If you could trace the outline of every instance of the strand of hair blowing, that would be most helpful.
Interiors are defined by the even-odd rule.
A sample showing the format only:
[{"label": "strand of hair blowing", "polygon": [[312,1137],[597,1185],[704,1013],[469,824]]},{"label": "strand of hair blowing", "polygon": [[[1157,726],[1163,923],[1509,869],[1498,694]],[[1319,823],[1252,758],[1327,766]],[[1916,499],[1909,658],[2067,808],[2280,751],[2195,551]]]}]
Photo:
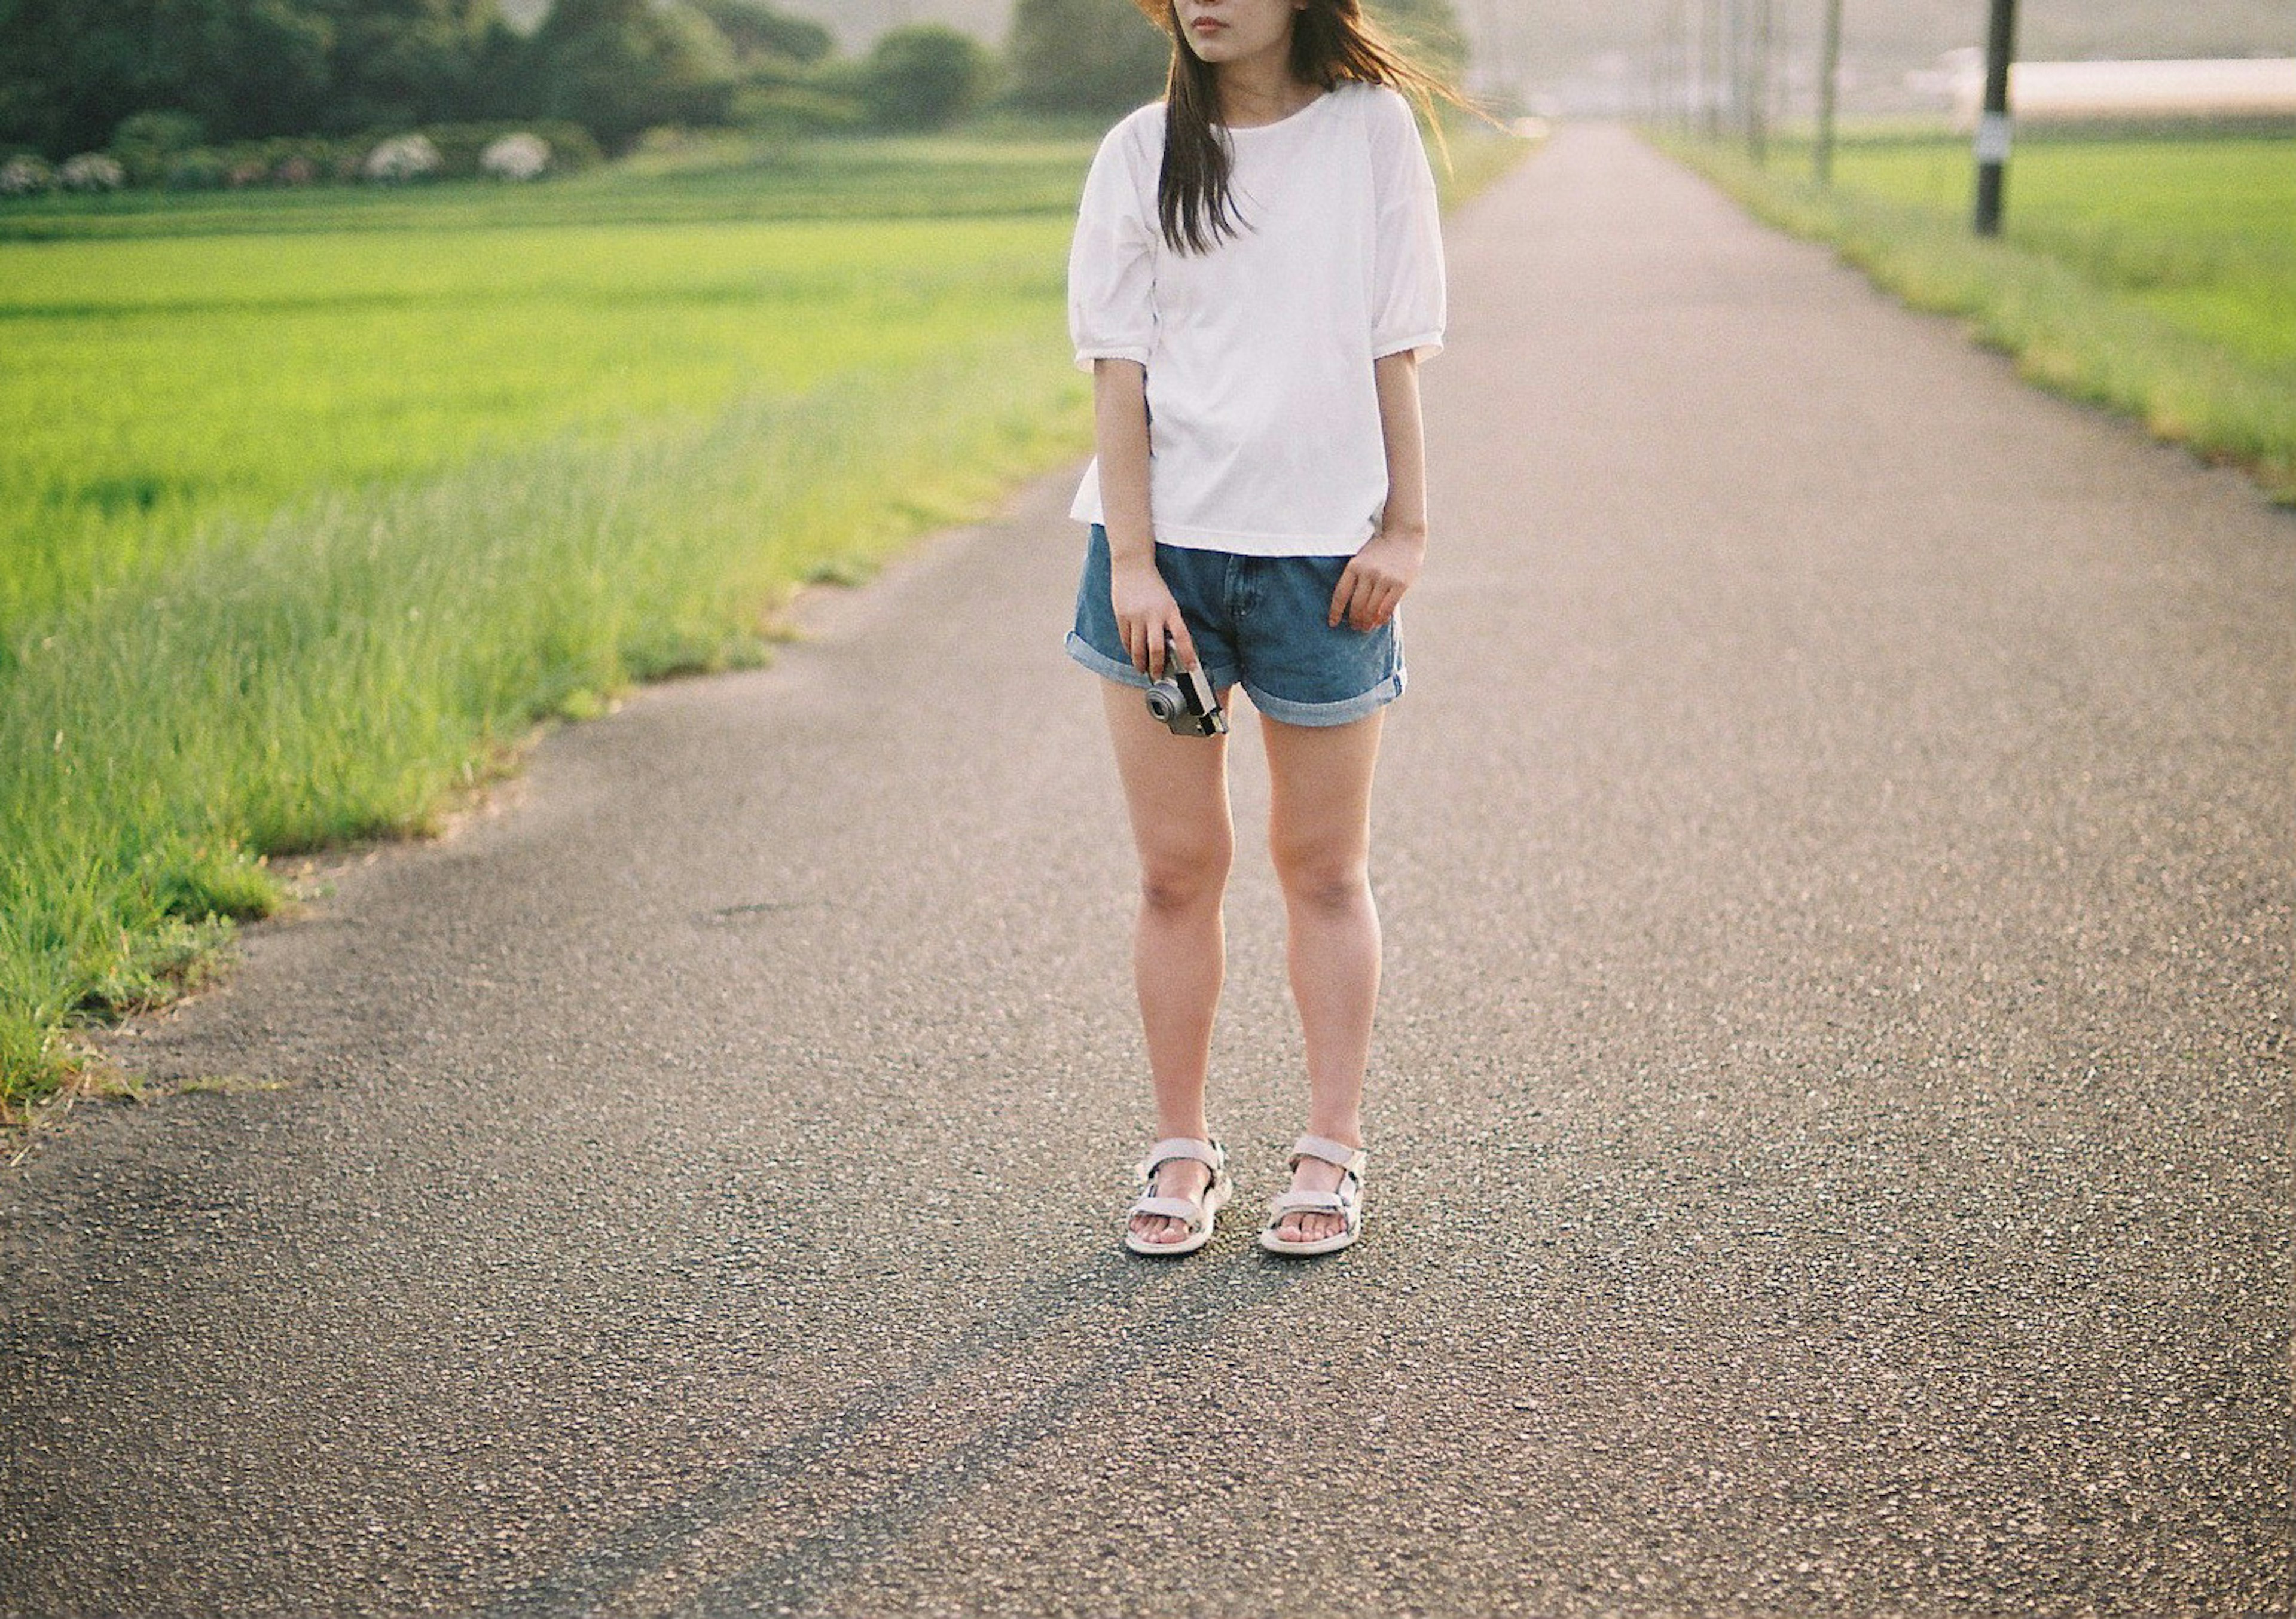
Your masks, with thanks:
[{"label": "strand of hair blowing", "polygon": [[[1174,41],[1168,78],[1166,139],[1159,184],[1159,210],[1162,235],[1175,252],[1204,254],[1240,227],[1230,187],[1233,153],[1220,122],[1215,69],[1194,53],[1181,37],[1176,7],[1166,0],[1164,22]],[[1359,0],[1309,0],[1295,20],[1289,66],[1296,78],[1329,91],[1348,81],[1388,85],[1412,98],[1434,130],[1439,150],[1446,144],[1433,110],[1438,98],[1480,113],[1456,88],[1412,61],[1401,46],[1365,13]]]}]

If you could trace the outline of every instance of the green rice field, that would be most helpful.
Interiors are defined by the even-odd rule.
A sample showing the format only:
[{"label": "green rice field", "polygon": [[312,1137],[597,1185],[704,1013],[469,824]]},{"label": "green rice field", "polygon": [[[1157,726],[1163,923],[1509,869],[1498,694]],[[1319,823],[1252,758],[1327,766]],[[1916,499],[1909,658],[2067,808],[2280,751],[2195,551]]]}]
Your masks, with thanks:
[{"label": "green rice field", "polygon": [[1973,168],[1965,139],[1851,136],[1840,146],[1831,192],[1809,184],[1807,149],[1786,143],[1759,169],[1734,151],[1685,144],[1674,148],[1775,224],[1833,243],[1881,283],[1917,306],[1966,315],[1981,339],[2014,356],[2029,378],[2067,394],[2123,411],[2208,458],[2246,464],[2275,495],[2296,499],[2296,135],[2033,137],[2020,140],[2010,162],[2004,239],[1980,243],[1969,230]]},{"label": "green rice field", "polygon": [[[2014,154],[2006,214],[2008,241],[2070,266],[2180,330],[2259,366],[2296,368],[2296,138],[2224,138],[2206,140],[2025,140]],[[1965,143],[1956,141],[1847,146],[1836,167],[1838,184],[1858,192],[1956,219],[1970,208],[1971,159]]]},{"label": "green rice field", "polygon": [[[460,794],[512,766],[540,720],[587,715],[631,681],[762,659],[791,591],[808,579],[856,580],[910,536],[984,511],[1017,481],[1086,447],[1088,382],[1070,366],[1063,322],[1065,245],[1092,139],[947,137],[753,150],[722,139],[520,190],[470,183],[411,189],[45,198],[0,202],[0,1124],[99,1073],[74,1030],[176,995],[210,971],[235,922],[283,903],[271,856],[435,828]],[[1491,180],[1524,149],[1473,135],[1455,139],[1454,196]]]},{"label": "green rice field", "polygon": [[840,376],[898,369],[983,335],[1041,330],[1059,308],[1065,220],[1038,218],[545,226],[218,235],[0,244],[0,625],[24,625],[90,591],[153,577],[220,515],[255,518],[313,490],[403,483],[568,431],[610,437],[643,422],[714,413],[737,397],[798,395]]}]

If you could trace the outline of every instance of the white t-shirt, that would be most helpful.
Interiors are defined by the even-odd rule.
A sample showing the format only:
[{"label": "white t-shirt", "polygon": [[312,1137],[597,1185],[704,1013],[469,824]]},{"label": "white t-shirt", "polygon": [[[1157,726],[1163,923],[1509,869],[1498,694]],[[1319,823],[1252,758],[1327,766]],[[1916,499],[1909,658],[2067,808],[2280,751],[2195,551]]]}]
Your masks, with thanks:
[{"label": "white t-shirt", "polygon": [[[1151,511],[1155,540],[1167,544],[1256,555],[1349,555],[1375,533],[1389,488],[1373,361],[1407,349],[1424,358],[1440,351],[1447,314],[1436,187],[1408,102],[1390,87],[1349,82],[1275,124],[1232,128],[1232,193],[1240,230],[1204,254],[1175,253],[1160,235],[1157,202],[1166,109],[1157,102],[1128,115],[1102,143],[1084,188],[1069,272],[1070,329],[1080,369],[1107,356],[1143,363],[1151,423]],[[1087,470],[1070,511],[1078,521],[1104,521],[1096,460]]]}]

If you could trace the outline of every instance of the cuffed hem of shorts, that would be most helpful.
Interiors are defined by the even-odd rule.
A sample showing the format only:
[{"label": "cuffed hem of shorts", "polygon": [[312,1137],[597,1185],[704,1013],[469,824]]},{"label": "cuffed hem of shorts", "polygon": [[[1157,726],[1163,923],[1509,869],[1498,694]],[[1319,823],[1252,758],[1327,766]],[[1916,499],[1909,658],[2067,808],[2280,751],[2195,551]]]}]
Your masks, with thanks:
[{"label": "cuffed hem of shorts", "polygon": [[1254,707],[1265,716],[1283,724],[1308,727],[1329,727],[1348,724],[1365,716],[1401,696],[1406,685],[1406,671],[1400,669],[1357,697],[1325,703],[1300,703],[1268,696],[1248,683],[1243,687]]},{"label": "cuffed hem of shorts", "polygon": [[[1128,662],[1111,659],[1072,630],[1067,633],[1064,648],[1072,660],[1104,677],[1143,691],[1153,685],[1151,677]],[[1231,672],[1210,670],[1212,683],[1216,690],[1224,690],[1236,683],[1236,676]]]}]

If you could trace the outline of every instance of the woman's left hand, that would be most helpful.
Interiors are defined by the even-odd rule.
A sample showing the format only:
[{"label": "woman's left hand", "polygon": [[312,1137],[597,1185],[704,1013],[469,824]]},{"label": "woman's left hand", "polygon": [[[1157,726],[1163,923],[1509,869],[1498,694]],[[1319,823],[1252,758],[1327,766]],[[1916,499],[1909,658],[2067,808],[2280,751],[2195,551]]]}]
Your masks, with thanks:
[{"label": "woman's left hand", "polygon": [[1344,618],[1357,631],[1370,632],[1388,623],[1423,565],[1427,539],[1426,531],[1388,528],[1373,536],[1349,560],[1337,585],[1328,610],[1327,625],[1336,628]]}]

